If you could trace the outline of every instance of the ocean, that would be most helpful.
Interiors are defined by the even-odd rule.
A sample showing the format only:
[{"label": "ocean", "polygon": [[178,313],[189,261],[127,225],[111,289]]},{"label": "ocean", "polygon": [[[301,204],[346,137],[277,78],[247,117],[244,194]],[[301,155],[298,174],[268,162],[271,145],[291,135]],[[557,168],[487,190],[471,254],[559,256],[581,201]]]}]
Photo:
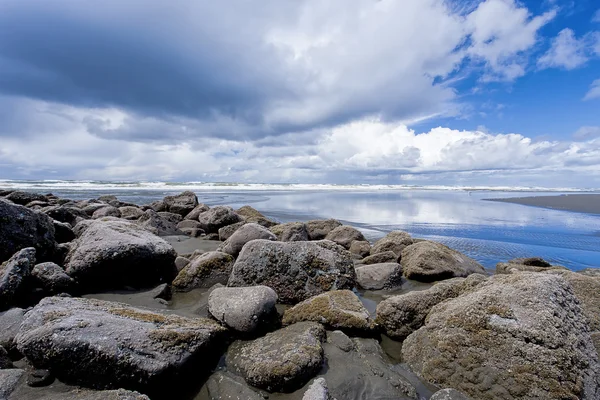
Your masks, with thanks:
[{"label": "ocean", "polygon": [[[322,218],[335,218],[360,229],[369,240],[374,240],[393,230],[404,230],[416,237],[439,241],[472,257],[489,269],[493,269],[496,263],[517,257],[539,256],[553,263],[565,266],[573,270],[600,266],[600,216],[482,200],[492,198],[558,194],[583,190],[573,189],[461,187],[441,186],[430,187],[379,185],[307,185],[297,184],[281,185],[184,182],[175,183],[151,182],[47,181],[19,181],[1,180],[0,189],[10,188],[54,194],[61,197],[76,199],[95,198],[102,195],[113,194],[123,201],[144,204],[184,190],[193,190],[201,201],[209,205],[229,205],[235,208],[249,204],[269,217],[281,222],[300,221]],[[591,189],[586,192],[599,193]]]}]

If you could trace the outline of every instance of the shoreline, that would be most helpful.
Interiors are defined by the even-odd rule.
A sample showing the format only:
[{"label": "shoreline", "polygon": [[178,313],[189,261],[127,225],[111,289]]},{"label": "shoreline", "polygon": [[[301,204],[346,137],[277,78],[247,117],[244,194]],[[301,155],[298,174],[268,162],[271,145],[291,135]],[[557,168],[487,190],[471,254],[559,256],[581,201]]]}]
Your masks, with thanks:
[{"label": "shoreline", "polygon": [[543,208],[564,211],[592,214],[600,214],[600,194],[565,194],[563,195],[541,196],[515,197],[513,198],[500,198],[482,199],[486,201],[502,202]]}]

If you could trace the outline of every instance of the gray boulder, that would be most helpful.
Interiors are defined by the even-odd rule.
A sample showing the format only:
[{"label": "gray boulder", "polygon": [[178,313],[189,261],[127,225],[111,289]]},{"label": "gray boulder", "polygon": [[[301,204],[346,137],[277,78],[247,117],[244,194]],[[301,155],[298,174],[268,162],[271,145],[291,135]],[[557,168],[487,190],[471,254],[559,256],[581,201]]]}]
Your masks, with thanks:
[{"label": "gray boulder", "polygon": [[302,400],[330,400],[332,399],[329,393],[328,387],[326,382],[324,378],[316,378],[303,395]]},{"label": "gray boulder", "polygon": [[306,228],[309,236],[309,240],[321,240],[325,239],[328,234],[337,227],[342,226],[341,222],[334,219],[327,219],[325,220],[313,220],[306,222]]},{"label": "gray boulder", "polygon": [[11,359],[10,358],[8,352],[3,348],[5,347],[0,346],[0,370],[5,369],[9,369],[13,368],[13,364]]},{"label": "gray boulder", "polygon": [[269,228],[278,224],[275,222],[270,220],[257,210],[250,206],[246,205],[236,210],[236,213],[242,217],[245,222],[252,223],[256,223],[267,228]]},{"label": "gray boulder", "polygon": [[301,222],[291,222],[272,226],[270,229],[277,237],[279,241],[285,242],[302,241],[308,241],[309,239],[305,224]]},{"label": "gray boulder", "polygon": [[189,191],[185,191],[177,195],[171,196],[166,196],[163,200],[167,207],[169,212],[181,215],[183,217],[191,212],[199,205],[197,197],[193,192]]},{"label": "gray boulder", "polygon": [[249,242],[244,246],[235,263],[228,282],[228,286],[241,286],[264,285],[271,287],[278,293],[280,303],[293,304],[313,296],[327,291],[339,289],[350,289],[354,287],[355,277],[352,259],[348,252],[344,254],[343,249],[331,242],[326,241],[310,242],[277,242],[259,239]]},{"label": "gray boulder", "polygon": [[448,389],[444,389],[440,390],[433,394],[430,400],[470,400],[470,398],[455,389],[447,388]]},{"label": "gray boulder", "polygon": [[232,255],[233,257],[237,257],[245,244],[252,240],[258,239],[262,239],[275,241],[277,238],[273,233],[266,228],[256,223],[247,223],[238,229],[220,246],[219,250],[225,253]]},{"label": "gray boulder", "polygon": [[283,317],[283,325],[289,325],[304,321],[312,321],[321,323],[330,328],[352,331],[370,331],[373,327],[373,323],[368,312],[359,299],[351,290],[337,290],[324,293],[310,298],[299,303],[293,307],[286,310]]},{"label": "gray boulder", "polygon": [[218,233],[219,237],[219,240],[224,242],[225,241],[231,237],[240,227],[246,224],[245,220],[239,222],[223,227],[219,229]]},{"label": "gray boulder", "polygon": [[208,307],[210,314],[219,321],[234,330],[245,333],[251,333],[271,322],[277,316],[277,312],[275,308],[277,301],[277,295],[274,290],[266,286],[254,286],[237,288],[225,287],[214,289],[209,296]]},{"label": "gray boulder", "polygon": [[196,237],[200,236],[205,233],[203,229],[201,224],[197,221],[191,220],[184,220],[176,224],[177,229],[189,236]]},{"label": "gray boulder", "polygon": [[202,225],[202,229],[207,233],[218,233],[219,229],[225,226],[239,222],[243,219],[230,207],[226,206],[216,206],[199,215],[198,220]]},{"label": "gray boulder", "polygon": [[57,264],[50,262],[34,265],[31,274],[32,278],[37,286],[43,288],[45,293],[49,294],[70,293],[75,287],[76,282]]},{"label": "gray boulder", "polygon": [[600,368],[597,355],[591,339],[588,323],[570,285],[559,275],[532,273],[518,273],[509,275],[495,275],[467,293],[437,305],[430,311],[424,326],[409,336],[403,343],[402,352],[403,358],[418,375],[441,386],[453,387],[476,399],[600,399]]},{"label": "gray boulder", "polygon": [[89,218],[91,214],[89,215],[83,210],[77,207],[64,205],[59,206],[51,206],[43,208],[41,211],[48,216],[53,219],[60,222],[67,223],[73,227],[77,224],[80,220]]},{"label": "gray boulder", "polygon": [[47,202],[48,198],[45,196],[40,194],[28,192],[20,191],[13,191],[12,193],[8,194],[5,198],[16,204],[25,206],[25,205],[34,201],[38,201]]},{"label": "gray boulder", "polygon": [[28,278],[35,263],[36,252],[35,248],[30,247],[19,251],[15,254],[6,262],[0,265],[0,311],[8,309],[18,298],[22,291],[27,278]]},{"label": "gray boulder", "polygon": [[362,233],[355,228],[347,225],[343,225],[337,227],[327,234],[326,239],[334,242],[342,246],[346,249],[350,249],[352,242],[357,241],[366,241]]},{"label": "gray boulder", "polygon": [[289,392],[300,388],[321,370],[323,363],[323,349],[321,343],[325,337],[325,330],[320,324],[311,322],[301,322],[271,333],[265,336],[250,342],[235,342],[230,348],[227,354],[227,364],[241,374],[248,383],[254,386],[271,392],[276,391]]},{"label": "gray boulder", "polygon": [[231,255],[217,251],[205,253],[191,260],[177,275],[172,284],[174,289],[178,291],[188,291],[198,288],[208,288],[218,283],[222,284],[226,284],[231,273],[234,263],[234,259]]},{"label": "gray boulder", "polygon": [[408,246],[413,244],[413,240],[411,236],[407,232],[401,231],[392,231],[382,238],[375,242],[371,250],[371,254],[375,254],[390,251],[394,252],[396,256],[400,256],[404,248]]},{"label": "gray boulder", "polygon": [[151,209],[145,211],[143,215],[136,222],[142,227],[155,235],[160,236],[183,235],[183,232],[177,228],[178,222],[172,219],[170,219],[168,214],[158,213]]},{"label": "gray boulder", "polygon": [[21,308],[12,308],[7,311],[0,313],[0,330],[0,346],[4,347],[10,354],[16,350],[16,344],[14,339],[18,332],[20,326],[23,321],[26,310]]},{"label": "gray boulder", "polygon": [[264,397],[250,388],[242,378],[228,372],[222,371],[217,371],[209,378],[206,384],[206,389],[208,397],[208,400],[220,400],[224,399],[239,400],[264,400]]},{"label": "gray boulder", "polygon": [[484,281],[486,277],[480,274],[473,274],[466,278],[455,278],[439,282],[432,287],[426,290],[414,291],[404,294],[389,297],[378,304],[376,315],[376,321],[389,337],[399,340],[403,340],[409,335],[424,325],[426,317],[432,308],[443,301],[448,299],[455,298],[466,291],[475,287]]},{"label": "gray boulder", "polygon": [[200,215],[201,214],[209,210],[210,209],[207,205],[203,204],[198,204],[194,209],[184,216],[184,220],[195,220],[197,221]]},{"label": "gray boulder", "polygon": [[51,260],[56,250],[55,232],[52,220],[47,215],[30,210],[25,207],[10,203],[3,199],[0,199],[0,263],[7,260],[17,252],[22,249],[28,247],[36,247],[38,260],[42,261]]},{"label": "gray boulder", "polygon": [[27,314],[16,339],[18,348],[35,368],[48,369],[58,378],[65,382],[93,388],[123,388],[139,390],[149,394],[161,392],[165,384],[172,388],[186,372],[195,371],[199,365],[206,367],[214,361],[215,352],[222,347],[226,330],[217,323],[207,319],[197,318],[192,319],[171,315],[160,314],[119,303],[77,298],[46,297]]},{"label": "gray boulder", "polygon": [[109,206],[109,204],[102,202],[94,202],[96,203],[91,203],[83,207],[82,209],[87,215],[91,217],[95,211],[96,211],[102,208]]},{"label": "gray boulder", "polygon": [[399,287],[402,285],[402,269],[399,263],[382,263],[378,264],[363,265],[355,267],[356,277],[356,281],[361,288],[368,290],[387,290]]},{"label": "gray boulder", "polygon": [[118,209],[121,215],[121,218],[128,220],[136,220],[140,218],[144,213],[144,211],[137,207],[129,206],[125,206]]},{"label": "gray boulder", "polygon": [[496,274],[507,274],[515,272],[522,272],[526,271],[533,272],[544,272],[552,270],[559,270],[568,271],[567,268],[560,266],[554,266],[541,258],[537,257],[532,258],[518,258],[510,260],[505,263],[497,263],[496,268]]},{"label": "gray boulder", "polygon": [[121,220],[95,220],[82,232],[80,237],[73,242],[65,261],[66,271],[68,275],[77,280],[80,286],[86,289],[102,290],[127,286],[139,287],[150,286],[163,282],[170,282],[177,273],[174,262],[177,255],[172,246],[165,241],[132,222]]},{"label": "gray boulder", "polygon": [[118,208],[109,205],[105,205],[107,206],[97,209],[92,215],[93,220],[94,219],[98,219],[104,217],[113,217],[120,218],[121,214]]},{"label": "gray boulder", "polygon": [[409,279],[413,279],[418,281],[429,282],[457,277],[465,277],[473,273],[478,273],[485,274],[484,268],[474,260],[466,256],[439,243],[428,241],[422,241],[406,247],[402,251],[401,260],[404,276]]},{"label": "gray boulder", "polygon": [[368,265],[384,263],[399,263],[399,258],[394,252],[390,251],[386,251],[380,253],[374,254],[366,257],[360,261],[361,264]]}]

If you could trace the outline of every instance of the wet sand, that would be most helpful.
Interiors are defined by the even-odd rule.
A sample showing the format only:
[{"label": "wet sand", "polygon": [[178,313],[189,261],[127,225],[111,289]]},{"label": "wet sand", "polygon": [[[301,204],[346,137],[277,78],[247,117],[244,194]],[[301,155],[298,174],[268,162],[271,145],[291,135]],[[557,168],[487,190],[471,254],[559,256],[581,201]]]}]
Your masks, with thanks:
[{"label": "wet sand", "polygon": [[568,211],[595,214],[600,214],[600,194],[565,194],[567,195],[549,196],[541,196],[493,199],[483,199],[489,201],[501,202],[518,204],[545,208]]}]

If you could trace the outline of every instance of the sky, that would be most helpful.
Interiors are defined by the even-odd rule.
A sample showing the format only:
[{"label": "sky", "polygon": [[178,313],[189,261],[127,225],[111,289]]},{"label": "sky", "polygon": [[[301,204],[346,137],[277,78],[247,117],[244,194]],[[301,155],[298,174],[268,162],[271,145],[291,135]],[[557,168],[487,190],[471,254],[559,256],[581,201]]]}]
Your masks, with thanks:
[{"label": "sky", "polygon": [[0,179],[142,180],[231,182],[523,186],[600,188],[600,2],[596,0],[282,0],[177,1],[109,0],[98,2],[74,0],[0,0]]}]

